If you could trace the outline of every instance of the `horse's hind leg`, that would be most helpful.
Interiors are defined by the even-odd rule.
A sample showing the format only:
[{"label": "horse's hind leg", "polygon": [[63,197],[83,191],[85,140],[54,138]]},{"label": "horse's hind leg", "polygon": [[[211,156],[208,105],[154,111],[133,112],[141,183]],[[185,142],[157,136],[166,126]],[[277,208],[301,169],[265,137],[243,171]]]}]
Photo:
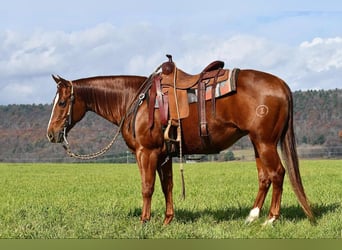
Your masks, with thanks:
[{"label": "horse's hind leg", "polygon": [[257,195],[254,203],[253,208],[246,219],[246,223],[250,223],[254,221],[259,218],[259,214],[262,207],[270,186],[271,182],[271,181],[266,170],[265,172],[261,161],[259,157],[256,157],[256,161],[258,173],[259,187]]},{"label": "horse's hind leg", "polygon": [[157,170],[159,175],[163,193],[164,193],[165,200],[166,206],[164,224],[165,225],[169,224],[172,220],[174,216],[173,197],[172,198],[173,181],[172,162],[172,158],[168,158],[170,159],[166,159],[166,161],[161,163],[158,167]]},{"label": "horse's hind leg", "polygon": [[285,171],[282,165],[278,154],[276,145],[272,144],[260,143],[253,143],[255,150],[259,181],[259,189],[253,208],[250,213],[247,219],[247,222],[250,222],[258,218],[259,212],[262,207],[271,183],[273,184],[272,199],[268,219],[264,224],[269,224],[278,218],[280,214],[280,210],[281,200]]}]

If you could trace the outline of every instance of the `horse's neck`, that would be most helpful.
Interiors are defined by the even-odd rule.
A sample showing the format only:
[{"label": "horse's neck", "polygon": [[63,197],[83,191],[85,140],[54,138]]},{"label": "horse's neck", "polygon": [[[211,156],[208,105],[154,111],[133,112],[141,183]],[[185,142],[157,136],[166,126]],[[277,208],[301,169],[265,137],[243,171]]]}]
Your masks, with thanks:
[{"label": "horse's neck", "polygon": [[120,111],[117,107],[109,105],[109,103],[103,102],[106,105],[100,105],[97,103],[87,103],[87,109],[94,112],[105,119],[117,125],[119,124],[122,117],[123,116]]},{"label": "horse's neck", "polygon": [[[134,90],[125,80],[119,81],[114,78],[112,79],[101,79],[93,82],[89,82],[89,86],[82,86],[80,91],[81,97],[85,102],[87,111],[92,111],[99,115],[105,119],[117,125],[118,125],[125,115],[127,111],[128,106],[132,101],[132,93],[134,96]],[[123,84],[128,84],[124,86]]]},{"label": "horse's neck", "polygon": [[126,102],[123,100],[127,99],[122,95],[126,95],[126,93],[123,93],[117,94],[112,93],[105,97],[100,97],[104,99],[99,99],[91,104],[90,107],[91,110],[105,119],[117,125],[119,124],[125,115],[126,111]]}]

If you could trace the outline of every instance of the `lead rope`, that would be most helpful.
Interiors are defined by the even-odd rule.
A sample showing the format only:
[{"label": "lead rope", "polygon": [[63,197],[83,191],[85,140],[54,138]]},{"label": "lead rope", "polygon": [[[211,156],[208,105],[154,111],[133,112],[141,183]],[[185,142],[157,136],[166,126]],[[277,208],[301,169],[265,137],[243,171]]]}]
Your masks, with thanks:
[{"label": "lead rope", "polygon": [[178,118],[177,120],[178,124],[177,131],[177,141],[179,142],[179,146],[180,158],[179,156],[180,168],[181,177],[182,187],[182,198],[185,199],[185,190],[184,171],[183,161],[182,144],[182,137],[181,124],[179,108],[178,100],[177,95],[176,83],[177,69],[176,65],[175,64],[174,71],[175,69],[174,80],[174,92],[176,108]]},{"label": "lead rope", "polygon": [[119,126],[117,131],[115,135],[108,145],[99,151],[95,153],[88,154],[82,155],[75,153],[72,152],[70,148],[69,144],[65,135],[66,133],[66,128],[64,129],[64,133],[63,138],[64,136],[64,142],[63,147],[68,155],[69,156],[77,159],[84,160],[89,160],[94,159],[106,153],[112,146],[116,140],[118,136],[119,135],[124,122],[124,119],[122,119]]}]

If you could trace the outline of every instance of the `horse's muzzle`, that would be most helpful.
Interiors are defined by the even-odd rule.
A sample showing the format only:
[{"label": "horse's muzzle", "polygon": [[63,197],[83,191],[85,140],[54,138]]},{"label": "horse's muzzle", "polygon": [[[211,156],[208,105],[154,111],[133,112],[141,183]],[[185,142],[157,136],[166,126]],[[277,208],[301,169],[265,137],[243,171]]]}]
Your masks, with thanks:
[{"label": "horse's muzzle", "polygon": [[47,131],[47,136],[48,140],[52,143],[62,143],[64,140],[64,135],[63,131],[61,131],[58,133],[54,133],[49,131],[48,133]]}]

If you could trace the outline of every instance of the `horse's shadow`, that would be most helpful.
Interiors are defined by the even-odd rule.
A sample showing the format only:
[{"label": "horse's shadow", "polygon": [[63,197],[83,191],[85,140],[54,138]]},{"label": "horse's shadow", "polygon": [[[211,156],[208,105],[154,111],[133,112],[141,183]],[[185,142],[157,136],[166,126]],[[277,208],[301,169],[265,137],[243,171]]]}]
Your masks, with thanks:
[{"label": "horse's shadow", "polygon": [[[197,211],[193,211],[185,209],[176,209],[175,214],[178,222],[185,223],[190,222],[194,222],[200,219],[201,217],[206,216],[212,217],[215,221],[219,222],[233,220],[245,220],[249,213],[251,208],[249,207],[227,207],[229,208],[216,209],[212,209],[208,208],[201,210]],[[307,219],[307,218],[301,207],[298,205],[294,205],[288,206],[284,205],[281,209],[281,218],[285,220],[296,221]],[[333,203],[329,204],[314,204],[312,207],[315,218],[317,220],[326,214],[331,213],[341,208],[341,204],[337,203]],[[264,209],[264,212],[262,212],[261,216],[265,215],[266,216],[268,212],[268,209]]]},{"label": "horse's shadow", "polygon": [[[180,223],[192,223],[197,221],[204,217],[210,217],[217,222],[220,222],[234,220],[245,220],[249,213],[251,208],[249,207],[228,207],[220,209],[212,209],[208,208],[196,211],[182,208],[175,209],[175,219]],[[299,205],[293,205],[289,206],[283,205],[281,211],[281,218],[285,220],[294,221],[298,221],[308,219]],[[337,203],[333,203],[329,204],[313,204],[312,208],[316,220],[317,220],[326,214],[334,212],[341,208],[341,204]],[[135,208],[128,213],[128,217],[136,217],[140,216],[141,212],[141,208]],[[262,216],[267,214],[268,210],[264,209],[265,211],[260,215]],[[154,216],[154,213],[151,214]]]}]

